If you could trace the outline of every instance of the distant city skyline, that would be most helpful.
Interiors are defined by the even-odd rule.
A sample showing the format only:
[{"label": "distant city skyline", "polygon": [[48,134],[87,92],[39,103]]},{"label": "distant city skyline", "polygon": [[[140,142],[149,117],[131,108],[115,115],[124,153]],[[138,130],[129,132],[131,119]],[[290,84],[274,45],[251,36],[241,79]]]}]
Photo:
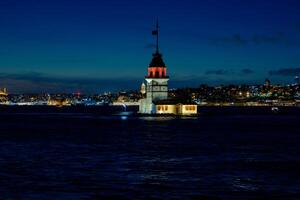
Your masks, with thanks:
[{"label": "distant city skyline", "polygon": [[5,2],[0,2],[0,87],[6,87],[11,93],[32,92],[74,92],[78,91],[92,93],[125,89],[139,89],[153,53],[155,41],[150,32],[155,28],[155,19],[159,18],[161,26],[161,50],[168,69],[168,73],[172,78],[170,82],[170,87],[193,87],[203,84],[215,85],[224,84],[263,84],[266,78],[270,79],[271,83],[282,84],[292,83],[295,76],[300,75],[300,2],[296,0],[276,1],[270,1],[248,0],[244,1],[232,0],[225,1],[211,0],[202,1],[190,0],[179,2],[168,0],[155,1],[145,0],[134,0],[127,2],[119,0],[105,1],[64,1],[13,0]]}]

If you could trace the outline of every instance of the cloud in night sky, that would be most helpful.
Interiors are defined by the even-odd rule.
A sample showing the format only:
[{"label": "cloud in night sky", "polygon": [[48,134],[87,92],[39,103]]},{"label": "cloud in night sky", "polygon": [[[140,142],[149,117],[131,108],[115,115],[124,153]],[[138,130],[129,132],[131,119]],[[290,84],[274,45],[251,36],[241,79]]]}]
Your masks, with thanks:
[{"label": "cloud in night sky", "polygon": [[64,92],[70,93],[78,91],[82,91],[86,93],[98,93],[108,91],[116,91],[116,89],[122,90],[123,89],[138,89],[140,84],[141,80],[127,78],[111,79],[104,79],[80,78],[72,77],[74,78],[66,77],[55,77],[44,74],[33,72],[27,73],[12,74],[6,73],[0,73],[0,85],[7,87],[11,92],[18,93],[28,93],[43,92],[47,93]]},{"label": "cloud in night sky", "polygon": [[241,73],[245,75],[252,74],[254,73],[254,71],[250,69],[244,68],[246,69],[242,69],[241,72]]},{"label": "cloud in night sky", "polygon": [[286,39],[284,34],[282,33],[278,33],[274,35],[264,35],[260,34],[256,35],[253,36],[250,41],[253,43],[260,45],[261,44],[281,44],[286,42]]},{"label": "cloud in night sky", "polygon": [[243,69],[239,71],[229,70],[221,69],[213,70],[209,70],[204,73],[207,75],[240,75],[238,76],[242,75],[246,75],[253,74],[254,72],[253,70],[246,68],[244,69]]},{"label": "cloud in night sky", "polygon": [[235,34],[231,36],[228,36],[216,38],[210,40],[212,44],[219,45],[228,45],[241,46],[245,46],[249,44],[260,45],[268,45],[285,44],[289,44],[289,43],[284,33],[280,32],[272,35],[260,34],[256,34],[250,37],[247,37],[240,34]]},{"label": "cloud in night sky", "polygon": [[295,76],[300,74],[300,67],[296,67],[298,68],[284,68],[277,70],[273,70],[269,71],[270,76],[271,75],[286,76]]},{"label": "cloud in night sky", "polygon": [[217,69],[219,70],[209,70],[204,73],[207,75],[227,75],[231,73],[230,71],[221,69]]},{"label": "cloud in night sky", "polygon": [[[80,91],[80,92],[93,94],[97,93],[108,92],[108,91],[115,92],[122,90],[139,90],[141,84],[144,78],[129,78],[123,77],[117,78],[103,78],[95,79],[97,78],[56,77],[45,74],[33,72],[29,72],[27,73],[20,73],[16,74],[8,73],[0,73],[0,83],[1,87],[7,87],[10,94],[11,93],[55,93],[59,92],[64,93],[72,93]],[[171,79],[171,87],[182,87],[189,86],[194,87],[199,85],[200,83],[212,81],[211,83],[215,83],[206,76],[188,76],[186,77],[179,77]]]},{"label": "cloud in night sky", "polygon": [[211,43],[217,45],[232,45],[243,46],[247,44],[249,42],[246,39],[242,38],[243,37],[239,34],[235,34],[231,36],[219,37],[221,38],[215,38],[211,40]]},{"label": "cloud in night sky", "polygon": [[[71,93],[78,92],[90,94],[94,94],[106,92],[116,92],[122,90],[139,90],[141,84],[144,78],[129,78],[123,77],[117,78],[87,78],[65,77],[58,77],[36,72],[29,72],[27,73],[0,73],[0,85],[7,88],[10,94],[21,93]],[[236,80],[228,79],[225,75],[232,74],[241,76],[240,72],[236,73],[231,70],[211,70],[213,71],[208,71],[204,74],[200,74],[196,76],[179,76],[173,77],[170,81],[170,88],[193,87],[197,87],[201,84],[209,84],[213,85],[226,84],[234,84],[245,83],[248,81],[244,79]]]}]

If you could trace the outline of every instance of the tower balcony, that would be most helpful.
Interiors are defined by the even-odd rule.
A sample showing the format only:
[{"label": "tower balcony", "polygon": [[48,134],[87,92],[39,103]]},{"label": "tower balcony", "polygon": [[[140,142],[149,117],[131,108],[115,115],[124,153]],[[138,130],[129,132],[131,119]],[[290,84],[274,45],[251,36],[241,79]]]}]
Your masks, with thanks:
[{"label": "tower balcony", "polygon": [[166,67],[149,67],[148,70],[148,76],[147,74],[146,78],[168,78],[170,77],[166,75]]}]

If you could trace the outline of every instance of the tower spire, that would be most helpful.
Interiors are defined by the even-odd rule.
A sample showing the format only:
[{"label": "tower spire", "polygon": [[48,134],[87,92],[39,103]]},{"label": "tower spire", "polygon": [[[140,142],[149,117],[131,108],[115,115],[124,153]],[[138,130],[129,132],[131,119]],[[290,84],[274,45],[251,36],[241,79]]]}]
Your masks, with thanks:
[{"label": "tower spire", "polygon": [[157,18],[155,30],[152,31],[152,35],[156,37],[156,49],[155,53],[152,54],[153,57],[151,62],[149,66],[150,67],[166,67],[164,62],[162,58],[162,54],[160,54],[159,49],[159,31],[160,27],[159,26],[159,22]]},{"label": "tower spire", "polygon": [[156,29],[152,31],[152,35],[156,36],[156,53],[154,54],[159,54],[159,22],[157,18],[156,25]]},{"label": "tower spire", "polygon": [[156,49],[156,53],[159,54],[159,23],[158,18],[156,24],[157,36],[156,34],[157,38],[157,42]]}]

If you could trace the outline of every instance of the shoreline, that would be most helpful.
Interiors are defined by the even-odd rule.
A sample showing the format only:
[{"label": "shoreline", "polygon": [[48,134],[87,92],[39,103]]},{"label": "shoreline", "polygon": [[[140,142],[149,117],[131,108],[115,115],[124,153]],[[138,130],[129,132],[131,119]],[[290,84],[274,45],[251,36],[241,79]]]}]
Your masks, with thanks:
[{"label": "shoreline", "polygon": [[[125,111],[123,106],[67,106],[63,107],[47,106],[5,106],[1,105],[0,108],[0,115],[11,114],[26,113],[47,114],[54,113],[61,114],[65,113],[74,114],[83,114],[106,115],[116,115],[123,116],[121,115],[134,116],[151,116],[155,117],[164,116],[178,116],[170,114],[169,115],[161,114],[142,114],[138,113],[138,106],[128,106]],[[197,115],[181,115],[187,117],[207,116],[214,115],[300,115],[300,106],[198,106],[198,111]],[[271,109],[275,107],[275,110]]]}]

